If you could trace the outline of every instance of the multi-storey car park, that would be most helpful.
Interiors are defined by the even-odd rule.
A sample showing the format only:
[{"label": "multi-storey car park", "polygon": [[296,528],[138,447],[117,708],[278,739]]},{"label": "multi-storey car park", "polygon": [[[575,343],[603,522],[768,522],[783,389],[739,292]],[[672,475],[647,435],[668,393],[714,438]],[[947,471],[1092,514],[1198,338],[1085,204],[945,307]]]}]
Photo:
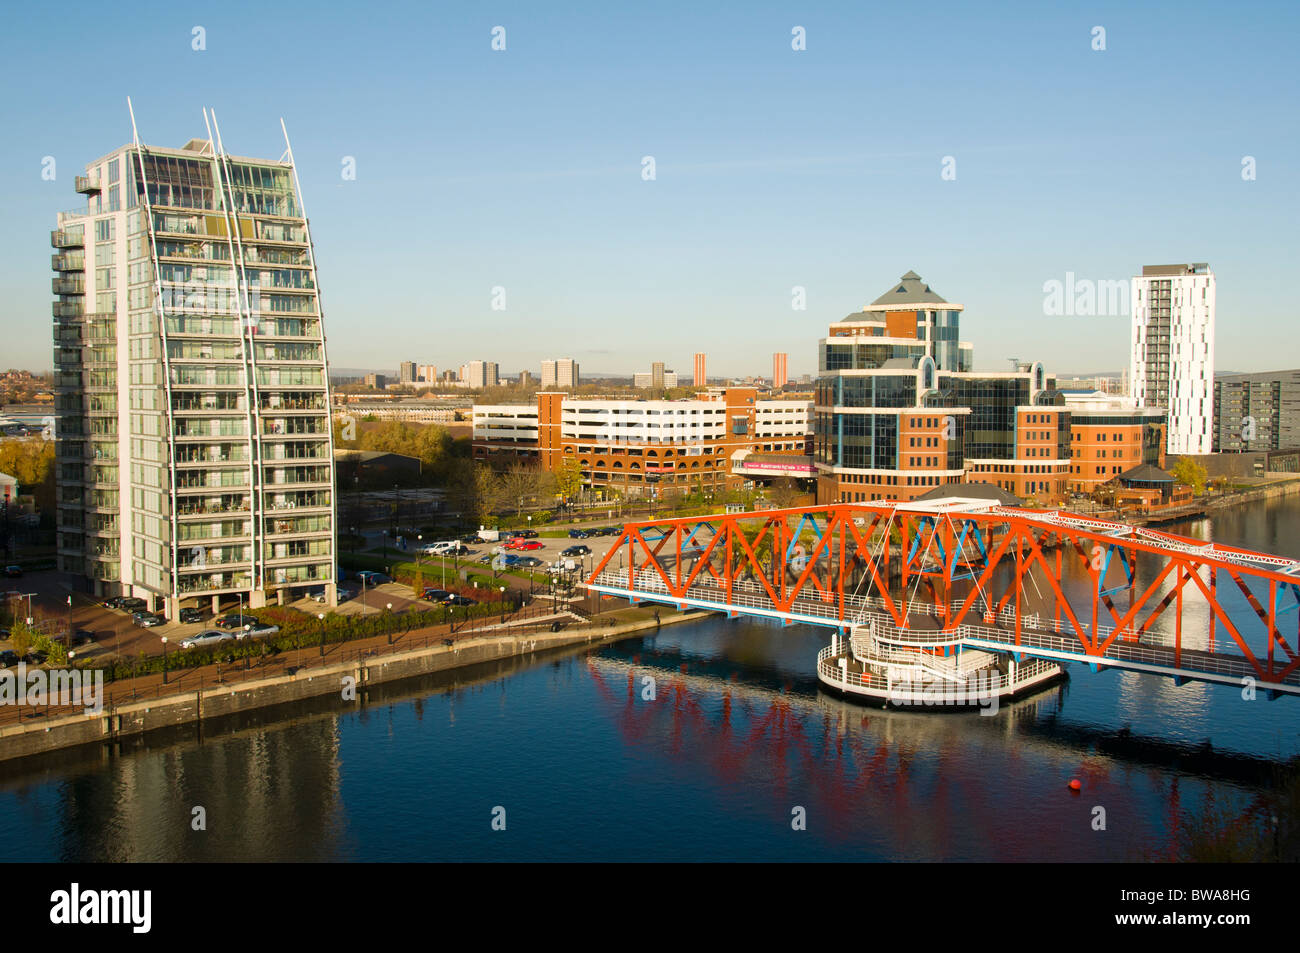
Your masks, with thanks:
[{"label": "multi-storey car park", "polygon": [[296,590],[324,587],[328,603],[335,603],[334,478],[327,355],[313,248],[287,133],[285,154],[277,161],[228,155],[213,115],[207,139],[193,139],[177,150],[131,142],[90,163],[75,184],[87,206],[60,214],[52,239],[57,412],[58,568],[87,577],[94,594],[141,596],[173,617],[182,603],[209,598],[215,611],[236,597],[252,607],[293,597]]}]

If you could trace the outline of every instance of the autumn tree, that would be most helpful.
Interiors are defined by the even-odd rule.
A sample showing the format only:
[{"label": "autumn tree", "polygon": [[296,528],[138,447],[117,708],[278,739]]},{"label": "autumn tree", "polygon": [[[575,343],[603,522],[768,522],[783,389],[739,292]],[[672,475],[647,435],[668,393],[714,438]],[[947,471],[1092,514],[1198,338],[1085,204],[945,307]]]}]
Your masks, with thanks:
[{"label": "autumn tree", "polygon": [[1194,494],[1199,496],[1203,493],[1208,477],[1208,472],[1207,468],[1190,457],[1183,456],[1179,458],[1170,471],[1177,483],[1191,486]]},{"label": "autumn tree", "polygon": [[582,473],[581,466],[575,458],[565,456],[554,474],[556,495],[566,500],[574,498],[580,493],[582,486]]}]

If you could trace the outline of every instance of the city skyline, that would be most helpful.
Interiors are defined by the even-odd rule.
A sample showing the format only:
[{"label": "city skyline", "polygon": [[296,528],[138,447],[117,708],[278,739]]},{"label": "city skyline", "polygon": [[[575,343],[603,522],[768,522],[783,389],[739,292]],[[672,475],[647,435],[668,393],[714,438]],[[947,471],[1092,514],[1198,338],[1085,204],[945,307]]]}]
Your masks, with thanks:
[{"label": "city skyline", "polygon": [[[124,97],[134,93],[143,139],[175,148],[204,131],[194,102],[209,101],[252,154],[273,154],[281,115],[294,136],[323,272],[335,351],[354,364],[388,364],[382,325],[421,353],[475,354],[484,322],[507,335],[493,356],[503,367],[532,366],[559,343],[576,361],[605,373],[632,374],[639,365],[643,328],[654,325],[668,364],[684,369],[695,351],[709,353],[715,377],[751,374],[777,352],[790,353],[792,378],[816,370],[808,333],[862,307],[880,275],[914,270],[961,288],[986,369],[1018,354],[1028,331],[1049,370],[1068,375],[1127,364],[1129,314],[1050,313],[1048,283],[1129,281],[1150,261],[1212,261],[1223,288],[1217,370],[1248,372],[1290,362],[1229,331],[1247,314],[1260,339],[1286,339],[1286,186],[1295,171],[1294,135],[1237,77],[1286,93],[1297,81],[1283,69],[1285,29],[1258,36],[1230,17],[1207,36],[1198,17],[1102,6],[1087,19],[1054,10],[1026,19],[957,9],[935,19],[894,9],[872,18],[845,5],[802,18],[693,16],[687,31],[664,9],[650,22],[623,12],[552,24],[521,6],[490,14],[412,12],[409,38],[385,37],[383,60],[342,77],[310,61],[292,83],[268,75],[232,13],[195,14],[195,27],[158,17],[94,28],[96,42],[143,41],[157,53],[85,97],[72,77],[52,74],[49,95],[73,102],[71,122],[53,129],[39,106],[11,104],[0,158],[10,183],[0,276],[9,304],[0,323],[11,366],[51,368],[48,343],[22,329],[49,306],[49,286],[30,253],[30,241],[69,200],[72,175],[129,135]],[[50,42],[75,43],[87,29],[40,8],[2,41],[11,75],[35,68]],[[1168,96],[1168,70],[1190,55],[1205,64],[1178,88],[1216,121],[1198,136],[1132,119]],[[857,102],[862,42],[883,34],[910,35],[923,28],[936,65],[928,71],[891,70],[906,51],[872,48],[868,102]],[[305,24],[280,8],[264,12],[270,23],[294,29],[329,62],[379,28]],[[407,119],[419,88],[472,87],[473,96],[439,100],[428,129]],[[418,71],[401,52],[436,33],[441,56]],[[397,244],[367,240],[392,228],[409,237]],[[505,23],[507,48],[493,51],[491,29]],[[407,269],[421,278],[405,284],[381,276]],[[806,30],[806,49],[791,49],[793,27]],[[700,115],[679,115],[681,101],[700,102]],[[1106,26],[1104,49],[1095,49],[1094,22]],[[1154,48],[1140,40],[1154,30],[1169,41]],[[158,64],[169,70],[166,91],[153,81]],[[965,48],[972,31],[985,39],[974,56]],[[871,122],[843,124],[865,104]],[[1019,108],[988,112],[996,101],[1015,101]],[[1047,61],[1067,68],[1035,73]]]}]

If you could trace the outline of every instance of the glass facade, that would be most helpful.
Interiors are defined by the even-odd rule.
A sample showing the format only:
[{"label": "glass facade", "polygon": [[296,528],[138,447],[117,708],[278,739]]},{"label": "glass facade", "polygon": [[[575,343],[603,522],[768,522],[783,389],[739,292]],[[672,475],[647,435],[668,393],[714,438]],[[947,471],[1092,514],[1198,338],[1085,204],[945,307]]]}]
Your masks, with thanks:
[{"label": "glass facade", "polygon": [[[95,220],[65,214],[51,242],[65,249],[73,228],[95,237],[94,258],[105,274],[95,312],[56,327],[56,341],[78,339],[77,379],[67,376],[59,389],[60,418],[78,441],[65,443],[60,458],[86,456],[114,462],[95,477],[112,488],[94,495],[75,492],[81,481],[62,480],[60,568],[90,575],[104,593],[130,592],[174,598],[333,581],[333,461],[324,339],[309,240],[290,165],[233,160],[190,145],[184,150],[124,149],[87,174],[115,181],[125,172],[128,208]],[[103,539],[91,546],[80,531],[89,523]],[[87,367],[92,371],[95,388],[78,398]],[[56,269],[86,262],[56,255]],[[295,520],[278,518],[292,508]]]}]

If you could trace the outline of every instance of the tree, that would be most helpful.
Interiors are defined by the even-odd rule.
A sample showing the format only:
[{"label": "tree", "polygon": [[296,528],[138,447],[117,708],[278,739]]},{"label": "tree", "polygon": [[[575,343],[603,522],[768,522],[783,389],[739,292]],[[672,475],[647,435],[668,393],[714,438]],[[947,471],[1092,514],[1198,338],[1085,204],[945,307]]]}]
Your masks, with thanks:
[{"label": "tree", "polygon": [[1192,487],[1194,495],[1202,495],[1208,478],[1208,471],[1206,467],[1189,457],[1180,457],[1170,471],[1176,482]]},{"label": "tree", "polygon": [[516,515],[522,515],[524,509],[534,502],[537,495],[538,483],[537,476],[539,472],[537,468],[515,463],[501,477],[501,489],[504,501],[509,507],[515,510]]},{"label": "tree", "polygon": [[780,508],[786,508],[794,506],[802,494],[795,480],[789,477],[784,477],[774,482],[771,488],[770,494],[772,501]]},{"label": "tree", "polygon": [[556,470],[554,476],[557,495],[567,500],[577,496],[581,490],[582,484],[582,473],[581,466],[574,457],[565,457]]}]

